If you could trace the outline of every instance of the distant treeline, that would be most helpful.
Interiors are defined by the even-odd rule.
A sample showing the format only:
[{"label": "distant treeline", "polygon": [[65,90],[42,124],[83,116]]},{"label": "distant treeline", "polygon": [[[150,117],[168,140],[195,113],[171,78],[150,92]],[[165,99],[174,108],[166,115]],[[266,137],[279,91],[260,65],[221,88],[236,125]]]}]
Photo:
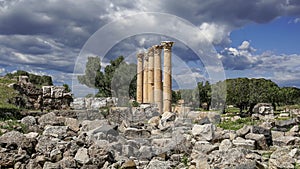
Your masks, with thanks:
[{"label": "distant treeline", "polygon": [[211,107],[218,108],[223,107],[226,105],[233,105],[239,108],[241,112],[245,110],[251,112],[254,106],[258,103],[272,103],[272,104],[276,110],[277,106],[300,104],[300,89],[295,87],[280,87],[273,81],[262,78],[257,79],[242,78],[238,78],[234,79],[228,79],[224,81],[215,84],[211,84],[208,82],[199,82],[197,86],[194,90],[180,90],[173,93],[174,102],[182,97],[189,104],[195,107],[201,107],[207,109]]}]

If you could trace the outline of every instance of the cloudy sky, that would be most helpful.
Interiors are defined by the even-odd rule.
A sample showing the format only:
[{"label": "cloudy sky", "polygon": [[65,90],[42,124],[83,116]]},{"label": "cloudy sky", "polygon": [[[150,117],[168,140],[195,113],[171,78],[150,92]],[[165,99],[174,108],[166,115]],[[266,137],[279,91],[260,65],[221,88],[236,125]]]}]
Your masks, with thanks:
[{"label": "cloudy sky", "polygon": [[[213,62],[220,62],[226,78],[244,77],[255,78],[263,77],[273,80],[281,86],[300,86],[300,0],[255,0],[251,1],[237,0],[175,0],[154,0],[150,1],[142,0],[121,1],[113,0],[42,0],[0,0],[0,75],[20,69],[40,74],[51,75],[56,85],[66,83],[71,84],[74,71],[85,61],[78,58],[86,54],[106,55],[102,61],[104,66],[109,60],[123,54],[128,61],[134,62],[134,56],[137,51],[145,50],[152,45],[158,43],[162,40],[173,40],[177,43],[174,47],[174,61],[176,65],[182,65],[173,70],[178,82],[187,80],[180,79],[185,72],[199,79],[211,78],[209,68],[213,67],[213,72],[218,72]],[[204,59],[207,52],[200,57],[200,62],[195,58],[198,54],[193,49],[200,50],[214,49],[215,53],[208,61]],[[204,46],[203,38],[210,45]],[[196,35],[195,32],[201,32],[201,36]]]}]

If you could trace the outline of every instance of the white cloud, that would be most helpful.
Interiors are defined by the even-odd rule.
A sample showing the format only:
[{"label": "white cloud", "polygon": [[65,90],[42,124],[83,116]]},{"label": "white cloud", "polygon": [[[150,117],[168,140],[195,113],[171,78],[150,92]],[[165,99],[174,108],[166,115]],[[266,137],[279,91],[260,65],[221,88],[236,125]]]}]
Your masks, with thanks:
[{"label": "white cloud", "polygon": [[200,24],[200,29],[202,33],[208,40],[210,42],[214,44],[222,44],[220,43],[228,44],[231,42],[229,38],[229,34],[230,30],[227,25],[224,24],[224,25],[213,23],[205,23],[207,22]]},{"label": "white cloud", "polygon": [[250,45],[250,42],[246,41],[244,41],[238,48],[234,48],[232,47],[226,48],[219,53],[218,57],[221,58],[222,61],[225,67],[225,69],[236,70],[241,70],[250,69],[261,63],[261,61],[259,58],[259,56],[257,56],[253,53],[257,50]]},{"label": "white cloud", "polygon": [[0,75],[4,73],[5,73],[6,69],[5,71],[5,68],[0,68]]},{"label": "white cloud", "polygon": [[294,18],[294,23],[299,23],[300,22],[300,18],[296,18],[295,20]]}]

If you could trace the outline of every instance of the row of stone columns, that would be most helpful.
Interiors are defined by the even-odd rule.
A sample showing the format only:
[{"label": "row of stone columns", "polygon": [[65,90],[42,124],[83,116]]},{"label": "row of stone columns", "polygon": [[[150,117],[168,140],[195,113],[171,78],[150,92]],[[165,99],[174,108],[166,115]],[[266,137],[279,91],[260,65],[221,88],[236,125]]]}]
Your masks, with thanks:
[{"label": "row of stone columns", "polygon": [[[172,48],[174,42],[165,41],[160,43],[162,45],[155,45],[148,49],[147,53],[138,53],[137,56],[138,60],[137,67],[137,102],[142,103],[155,103],[158,108],[160,113],[167,112],[171,112],[172,86],[172,76],[171,78],[172,70],[171,60]],[[162,82],[161,54],[162,49],[164,49],[164,82]]]}]

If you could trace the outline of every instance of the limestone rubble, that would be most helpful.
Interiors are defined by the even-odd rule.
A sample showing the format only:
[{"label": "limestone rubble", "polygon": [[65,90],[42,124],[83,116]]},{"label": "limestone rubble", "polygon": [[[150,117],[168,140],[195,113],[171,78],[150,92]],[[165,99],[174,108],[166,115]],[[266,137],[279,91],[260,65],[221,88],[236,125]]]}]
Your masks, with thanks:
[{"label": "limestone rubble", "polygon": [[[26,134],[16,131],[5,132],[0,138],[0,166],[4,168],[27,168],[31,169],[70,168],[106,168],[110,169],[117,168],[146,168],[150,169],[163,168],[246,168],[293,168],[300,163],[300,154],[299,122],[298,117],[291,120],[281,121],[268,128],[266,124],[250,126],[246,126],[236,131],[222,129],[216,126],[219,120],[212,120],[221,118],[218,113],[213,113],[208,116],[207,112],[193,112],[184,116],[169,112],[161,115],[156,107],[146,106],[133,109],[127,108],[113,108],[105,118],[99,111],[87,110],[61,110],[48,113],[30,114],[18,121],[29,127]],[[207,118],[206,123],[201,122],[203,118]],[[289,126],[283,131],[284,126]]]}]

